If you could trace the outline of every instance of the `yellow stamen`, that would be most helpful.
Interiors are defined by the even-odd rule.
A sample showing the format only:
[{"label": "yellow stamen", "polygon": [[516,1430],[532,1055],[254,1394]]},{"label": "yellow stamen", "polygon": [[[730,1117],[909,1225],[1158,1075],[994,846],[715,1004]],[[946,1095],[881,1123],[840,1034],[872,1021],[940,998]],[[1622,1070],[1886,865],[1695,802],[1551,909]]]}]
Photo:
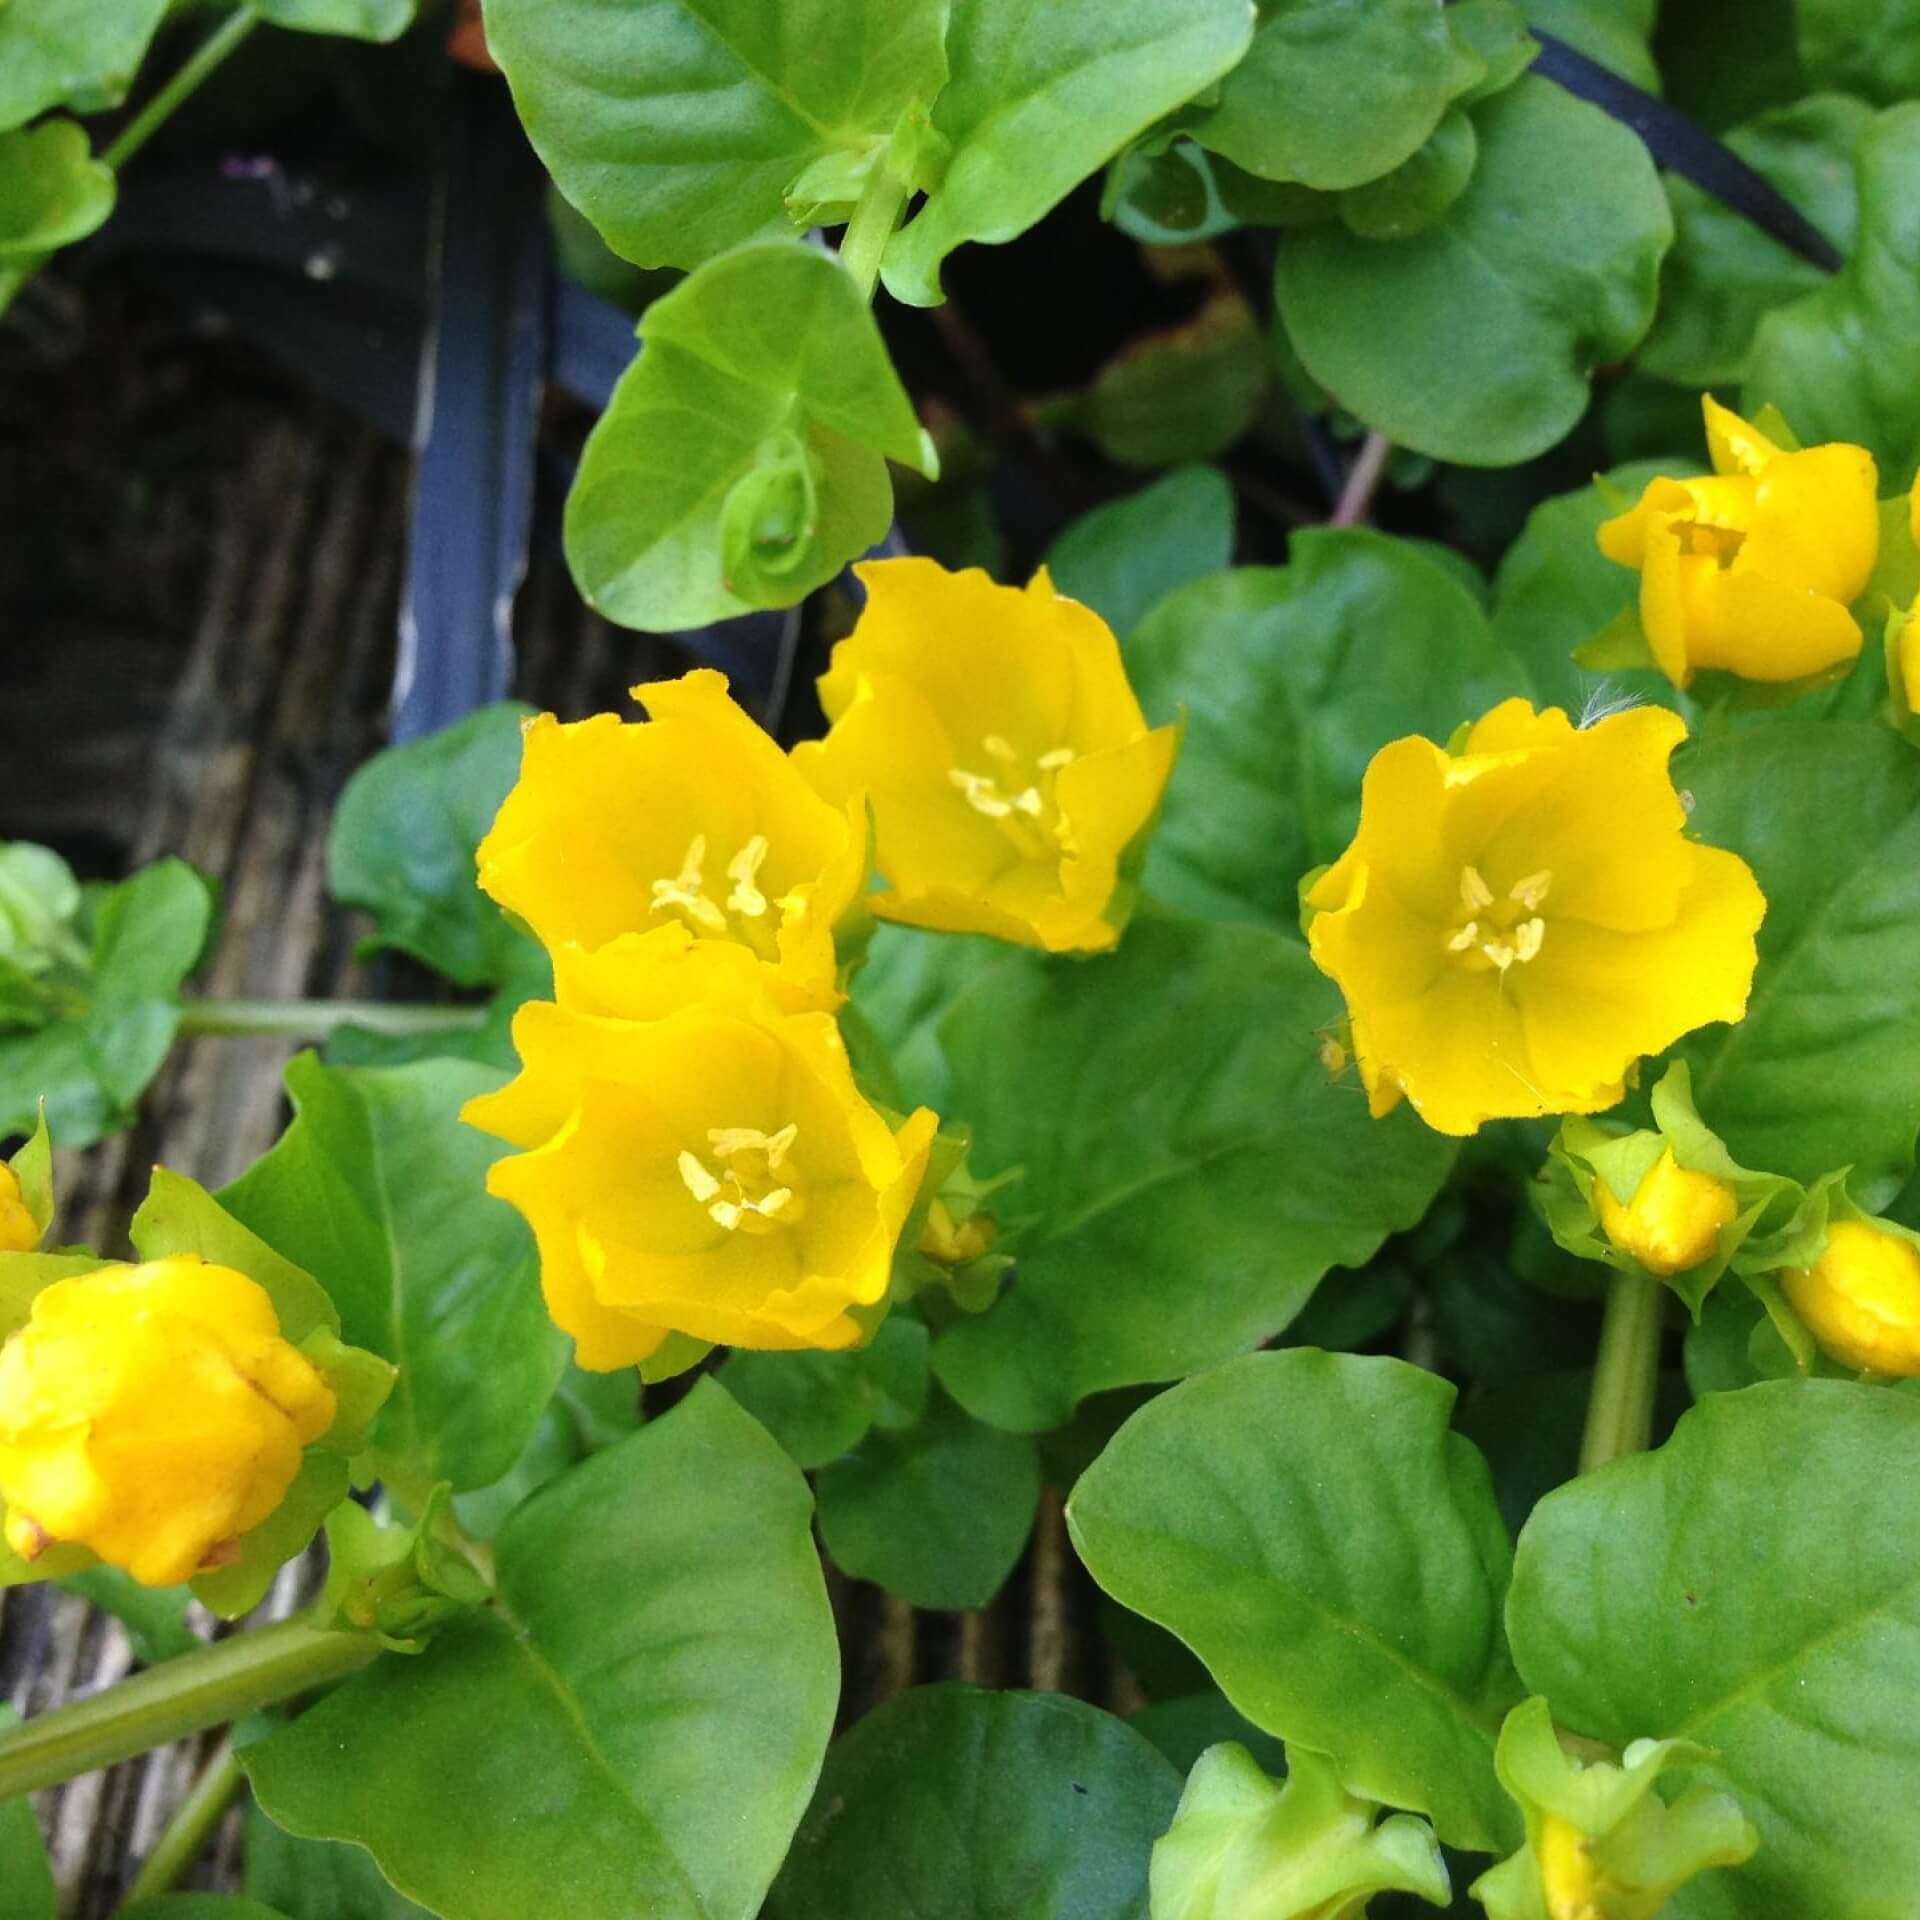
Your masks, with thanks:
[{"label": "yellow stamen", "polygon": [[727,875],[736,883],[726,902],[728,911],[757,918],[766,912],[769,903],[756,884],[757,875],[769,852],[769,843],[764,835],[755,834],[745,843],[728,864]]}]

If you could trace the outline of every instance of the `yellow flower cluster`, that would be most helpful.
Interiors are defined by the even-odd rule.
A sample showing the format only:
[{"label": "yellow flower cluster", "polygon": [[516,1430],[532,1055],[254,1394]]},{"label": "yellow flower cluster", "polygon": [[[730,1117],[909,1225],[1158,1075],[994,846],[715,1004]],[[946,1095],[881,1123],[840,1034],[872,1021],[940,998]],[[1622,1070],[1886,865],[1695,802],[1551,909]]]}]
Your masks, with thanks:
[{"label": "yellow flower cluster", "polygon": [[189,1255],[177,1255],[136,1266],[110,1265],[48,1285],[33,1298],[29,1321],[0,1348],[0,1497],[6,1507],[5,1541],[29,1562],[56,1545],[81,1545],[148,1585],[171,1585],[232,1560],[241,1537],[278,1508],[300,1469],[304,1448],[325,1436],[335,1421],[336,1394],[315,1367],[283,1337],[270,1296],[249,1276]]},{"label": "yellow flower cluster", "polygon": [[1666,709],[1634,709],[1576,729],[1562,712],[1511,699],[1481,718],[1454,753],[1415,735],[1377,752],[1364,777],[1360,829],[1342,857],[1309,881],[1302,895],[1312,957],[1340,985],[1348,1005],[1356,1057],[1376,1115],[1404,1097],[1435,1130],[1464,1136],[1491,1118],[1595,1112],[1619,1101],[1632,1065],[1706,1022],[1738,1020],[1746,1010],[1764,901],[1750,869],[1736,855],[1694,843],[1666,766],[1686,727]]},{"label": "yellow flower cluster", "polygon": [[862,568],[870,604],[821,684],[833,731],[789,757],[734,704],[717,672],[635,689],[650,720],[532,721],[519,779],[479,851],[480,885],[540,937],[555,961],[555,999],[522,1008],[513,1030],[523,1069],[508,1087],[470,1103],[465,1117],[522,1150],[495,1164],[490,1183],[535,1229],[548,1308],[590,1369],[670,1361],[669,1337],[758,1348],[846,1347],[861,1339],[886,1301],[895,1247],[918,1197],[937,1120],[924,1109],[896,1123],[857,1089],[835,1019],[847,954],[869,915],[869,820],[888,885],[870,903],[882,916],[1058,949],[1111,946],[1124,919],[1126,857],[1151,821],[1173,758],[1173,730],[1147,730],[1105,625],[1040,577],[1024,592],[913,559]]},{"label": "yellow flower cluster", "polygon": [[1880,542],[1875,463],[1866,449],[1845,442],[1788,450],[1708,396],[1702,396],[1712,475],[1694,479],[1655,478],[1632,510],[1602,524],[1597,540],[1608,557],[1640,572],[1639,620],[1657,665],[1677,687],[1688,687],[1698,669],[1720,669],[1757,682],[1792,682],[1817,676],[1856,658],[1864,641],[1850,608],[1873,572]]}]

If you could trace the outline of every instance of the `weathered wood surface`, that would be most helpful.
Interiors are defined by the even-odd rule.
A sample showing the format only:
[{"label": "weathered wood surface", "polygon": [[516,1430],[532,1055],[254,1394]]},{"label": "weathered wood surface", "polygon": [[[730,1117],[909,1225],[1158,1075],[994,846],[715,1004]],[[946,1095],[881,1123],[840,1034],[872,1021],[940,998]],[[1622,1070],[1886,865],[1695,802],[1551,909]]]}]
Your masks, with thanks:
[{"label": "weathered wood surface", "polygon": [[[227,470],[196,474],[172,497],[98,520],[84,574],[110,584],[111,618],[75,586],[76,614],[40,595],[29,555],[0,559],[0,837],[37,837],[133,863],[179,853],[222,881],[226,918],[202,990],[251,998],[369,991],[352,955],[354,926],[324,894],[324,830],[344,779],[379,744],[404,538],[405,461],[397,452],[298,401],[248,409]],[[1031,1552],[994,1608],[978,1615],[920,1615],[873,1588],[831,1580],[844,1643],[847,1716],[911,1683],[946,1678],[1071,1690],[1126,1706],[1135,1696],[1093,1632],[1093,1592],[1068,1547],[1057,1498],[1047,1496]],[[149,1098],[138,1130],[61,1164],[64,1237],[116,1248],[157,1160],[217,1187],[267,1149],[286,1119],[279,1076],[291,1047],[275,1040],[214,1038],[181,1043]],[[38,1797],[66,1913],[78,1920],[108,1915],[211,1746],[208,1740],[170,1749]],[[626,685],[684,665],[666,644],[610,630],[580,606],[547,539],[521,599],[518,692],[569,717],[621,704]],[[0,1696],[28,1715],[109,1684],[131,1667],[120,1626],[58,1592],[28,1588],[0,1598]],[[32,404],[0,415],[0,514],[27,479]],[[230,1817],[192,1884],[239,1885],[239,1814]],[[288,1570],[264,1612],[278,1618],[303,1603],[318,1578],[311,1562]],[[97,458],[117,457],[106,431]]]}]

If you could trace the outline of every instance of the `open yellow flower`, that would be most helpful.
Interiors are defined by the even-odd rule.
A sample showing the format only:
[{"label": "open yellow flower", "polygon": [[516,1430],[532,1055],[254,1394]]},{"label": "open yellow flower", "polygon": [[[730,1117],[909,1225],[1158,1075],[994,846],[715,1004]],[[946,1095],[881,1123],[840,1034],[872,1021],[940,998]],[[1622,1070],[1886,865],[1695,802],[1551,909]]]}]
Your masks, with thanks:
[{"label": "open yellow flower", "polygon": [[28,1322],[0,1348],[0,1497],[6,1504],[6,1542],[29,1561],[57,1544],[80,1544],[147,1585],[173,1585],[233,1557],[234,1543],[278,1508],[301,1467],[303,1448],[326,1435],[335,1420],[336,1395],[313,1365],[283,1337],[268,1293],[249,1277],[190,1255],[176,1255],[137,1266],[110,1265],[48,1286],[35,1297]]},{"label": "open yellow flower", "polygon": [[1596,537],[1607,557],[1641,572],[1640,620],[1658,666],[1676,686],[1685,688],[1700,668],[1722,669],[1755,681],[1790,682],[1817,675],[1857,657],[1864,637],[1849,608],[1874,570],[1879,537],[1875,463],[1866,449],[1843,442],[1788,452],[1707,395],[1702,397],[1713,475],[1695,479],[1655,478],[1632,510],[1602,524]]},{"label": "open yellow flower", "polygon": [[606,714],[568,725],[542,714],[527,725],[521,773],[478,851],[480,885],[548,945],[596,947],[627,933],[678,923],[703,939],[733,941],[772,965],[815,1006],[837,1003],[835,930],[864,911],[868,835],[863,803],[857,793],[829,806],[798,776],[782,750],[730,699],[724,675],[705,669],[632,690],[653,718],[644,725]]},{"label": "open yellow flower", "polygon": [[1892,1376],[1920,1376],[1920,1244],[1902,1232],[1868,1220],[1840,1219],[1831,1224],[1824,1250],[1811,1268],[1785,1270],[1781,1276],[1784,1293],[1824,1351],[1845,1366]]},{"label": "open yellow flower", "polygon": [[927,558],[874,562],[856,569],[870,593],[866,609],[818,684],[831,729],[825,740],[796,747],[794,761],[821,792],[838,801],[864,790],[872,805],[879,867],[887,887],[873,904],[882,917],[939,930],[982,933],[1055,951],[1104,949],[1116,943],[1132,905],[1126,866],[1155,817],[1178,748],[1177,728],[1148,729],[1109,627],[1090,609],[1057,593],[1043,569],[1024,590],[997,585],[976,568],[953,574]]},{"label": "open yellow flower", "polygon": [[28,1207],[19,1180],[10,1166],[0,1162],[0,1252],[30,1251],[38,1246],[41,1238],[41,1229]]},{"label": "open yellow flower", "polygon": [[1747,1003],[1764,900],[1750,870],[1736,855],[1692,843],[1666,765],[1685,725],[1666,709],[1632,709],[1577,730],[1562,712],[1510,699],[1479,720],[1458,755],[1413,736],[1377,752],[1365,775],[1359,832],[1340,859],[1311,880],[1303,898],[1313,959],[1344,991],[1360,1070],[1377,1115],[1405,1096],[1435,1130],[1464,1136],[1490,1118],[1600,1111],[1620,1100],[1631,1064],[1706,1022],[1740,1019]]},{"label": "open yellow flower", "polygon": [[467,1104],[468,1121],[525,1149],[494,1164],[488,1186],[526,1216],[539,1242],[543,1287],[553,1320],[574,1337],[581,1366],[604,1371],[642,1362],[675,1331],[705,1341],[769,1349],[847,1348],[863,1334],[857,1310],[879,1306],[888,1292],[894,1248],[917,1197],[937,1119],[923,1108],[896,1129],[858,1093],[834,1019],[823,1011],[785,1012],[768,996],[766,971],[746,949],[666,928],[588,957],[563,956],[557,984],[562,1002],[526,1004],[513,1023],[523,1071],[509,1086]]}]

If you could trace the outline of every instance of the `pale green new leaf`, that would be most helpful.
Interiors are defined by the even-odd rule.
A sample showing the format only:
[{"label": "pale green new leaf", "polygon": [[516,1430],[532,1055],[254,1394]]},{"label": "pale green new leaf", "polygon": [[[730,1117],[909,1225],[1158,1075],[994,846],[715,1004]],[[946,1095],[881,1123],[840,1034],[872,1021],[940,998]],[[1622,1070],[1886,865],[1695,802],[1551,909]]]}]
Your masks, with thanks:
[{"label": "pale green new leaf", "polygon": [[1512,1844],[1520,1823],[1494,1775],[1493,1751],[1503,1713],[1522,1697],[1500,1626],[1511,1553],[1483,1459],[1447,1427],[1455,1391],[1445,1380],[1396,1360],[1300,1350],[1244,1356],[1158,1397],[1130,1419],[1072,1492],[1068,1521],[1080,1555],[1109,1594],[1176,1634],[1200,1657],[1235,1708],[1264,1731],[1331,1756],[1352,1791],[1430,1815],[1443,1841],[1480,1850]]},{"label": "pale green new leaf", "polygon": [[111,169],[93,159],[87,132],[72,120],[56,118],[0,134],[0,266],[28,261],[88,236],[106,221],[115,203],[116,181]]},{"label": "pale green new leaf", "polygon": [[988,0],[966,0],[956,8],[946,45],[951,77],[934,106],[933,123],[954,149],[943,178],[884,254],[884,282],[897,299],[922,306],[940,302],[940,264],[955,247],[970,240],[998,244],[1023,233],[1144,129],[1228,72],[1247,49],[1255,18],[1252,0]]},{"label": "pale green new leaf", "polygon": [[6,0],[0,7],[0,131],[23,125],[50,108],[63,107],[79,113],[100,112],[121,104],[130,88],[154,33],[168,11],[168,0]]},{"label": "pale green new leaf", "polygon": [[[887,457],[933,476],[938,465],[858,287],[832,256],[798,241],[749,245],[713,261],[648,309],[641,328],[643,346],[588,441],[566,514],[566,547],[576,581],[592,605],[621,624],[662,632],[698,626],[764,605],[796,602],[884,536],[893,511]],[[723,566],[723,533],[737,488],[753,485],[769,447],[798,440],[814,463],[817,521],[799,528],[779,572],[752,593]]]},{"label": "pale green new leaf", "polygon": [[805,169],[835,154],[857,163],[883,145],[908,109],[930,105],[944,80],[948,0],[488,0],[488,46],[507,75],[522,121],[561,190],[592,221],[615,251],[645,267],[698,265],[742,241],[788,230],[783,195]]},{"label": "pale green new leaf", "polygon": [[1331,1082],[1319,1057],[1322,1034],[1341,1018],[1340,996],[1292,938],[1264,929],[1139,916],[1116,954],[1088,959],[1010,956],[962,996],[940,1028],[957,1112],[974,1123],[973,1165],[985,1176],[1020,1167],[1024,1178],[994,1200],[1017,1260],[1017,1280],[986,1313],[953,1326],[935,1345],[935,1374],[977,1418],[1028,1432],[1062,1424],[1084,1396],[1105,1389],[1175,1379],[1257,1345],[1285,1328],[1331,1266],[1362,1266],[1389,1233],[1411,1226],[1424,1212],[1453,1160],[1453,1145],[1404,1112],[1372,1121],[1358,1084]]},{"label": "pale green new leaf", "polygon": [[1665,1911],[1674,1920],[1895,1920],[1909,1911],[1920,1876],[1920,1729],[1907,1707],[1920,1685],[1920,1577],[1910,1545],[1920,1524],[1920,1402],[1884,1388],[1831,1381],[1779,1381],[1710,1396],[1684,1417],[1668,1445],[1550,1493],[1526,1524],[1518,1548],[1507,1621],[1521,1675],[1569,1731],[1618,1746],[1639,1738],[1684,1738],[1712,1751],[1671,1775],[1676,1793],[1696,1784],[1729,1792],[1762,1835],[1752,1860],[1687,1885]]},{"label": "pale green new leaf", "polygon": [[1840,275],[1762,319],[1745,369],[1744,410],[1750,415],[1767,402],[1779,407],[1803,445],[1840,439],[1865,445],[1880,462],[1882,492],[1903,492],[1911,485],[1920,455],[1920,303],[1913,291],[1920,282],[1920,100],[1884,111],[1860,137],[1855,151],[1860,223],[1853,251]]},{"label": "pale green new leaf", "polygon": [[1279,256],[1275,294],[1289,336],[1308,372],[1350,411],[1397,442],[1466,465],[1509,465],[1544,451],[1567,432],[1587,406],[1589,374],[1637,343],[1653,317],[1659,262],[1673,234],[1670,211],[1643,143],[1626,127],[1544,79],[1528,75],[1474,111],[1481,158],[1466,189],[1436,224],[1407,239],[1375,242],[1334,224],[1311,227],[1291,237]]},{"label": "pale green new leaf", "polygon": [[384,1658],[242,1757],[267,1814],[294,1834],[362,1844],[395,1888],[447,1920],[610,1920],[748,1920],[757,1912],[810,1795],[831,1730],[838,1689],[838,1653],[802,1476],[769,1437],[714,1384],[702,1381],[674,1411],[572,1470],[513,1514],[497,1542],[501,1610],[447,1625],[419,1656]]}]

